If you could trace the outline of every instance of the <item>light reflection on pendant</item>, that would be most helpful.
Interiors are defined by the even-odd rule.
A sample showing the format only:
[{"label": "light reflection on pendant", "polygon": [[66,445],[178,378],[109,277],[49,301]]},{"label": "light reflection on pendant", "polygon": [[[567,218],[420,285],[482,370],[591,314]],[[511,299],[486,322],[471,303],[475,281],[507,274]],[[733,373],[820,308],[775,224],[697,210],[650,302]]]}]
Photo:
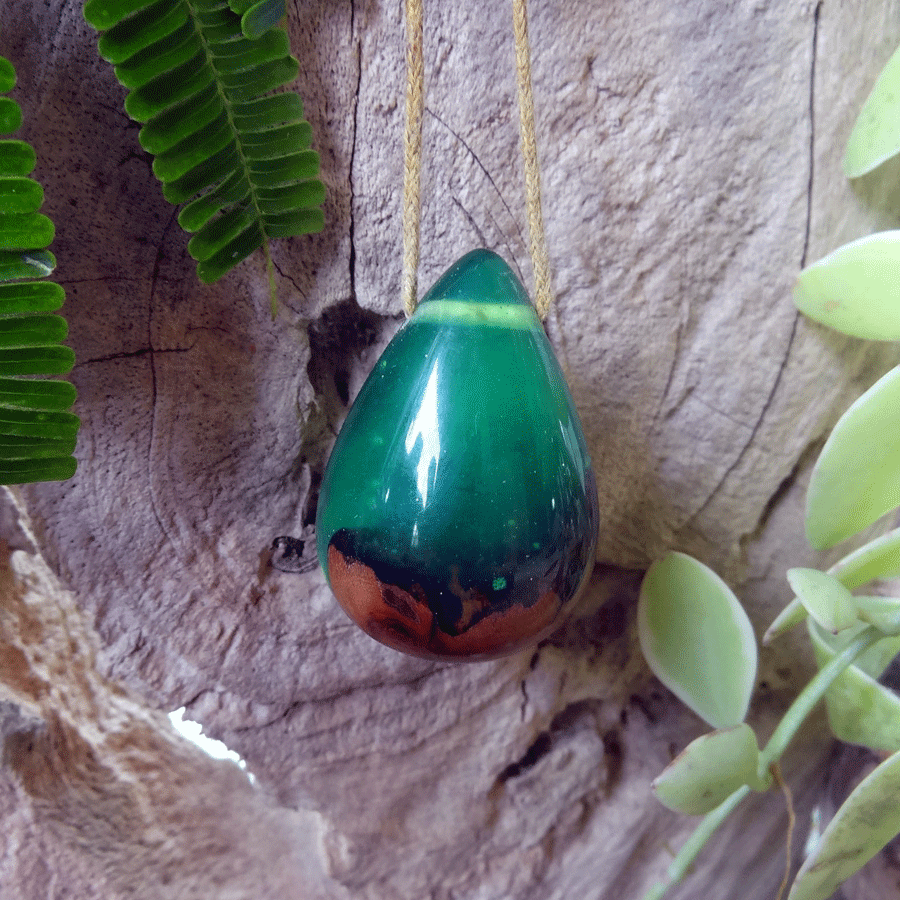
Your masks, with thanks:
[{"label": "light reflection on pendant", "polygon": [[512,653],[551,634],[586,584],[593,564],[599,516],[595,480],[578,415],[549,341],[521,283],[499,255],[479,249],[463,257],[441,277],[385,350],[347,416],[324,475],[317,514],[317,544],[320,563],[341,606],[370,636],[395,649],[428,658],[487,659]]}]

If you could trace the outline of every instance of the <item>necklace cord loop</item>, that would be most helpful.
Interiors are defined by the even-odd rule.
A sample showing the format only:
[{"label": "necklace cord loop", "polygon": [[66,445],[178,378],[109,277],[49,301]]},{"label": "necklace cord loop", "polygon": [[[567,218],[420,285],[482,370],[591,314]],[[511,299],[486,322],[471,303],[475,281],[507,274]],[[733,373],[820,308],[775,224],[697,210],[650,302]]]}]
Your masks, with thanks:
[{"label": "necklace cord loop", "polygon": [[403,304],[407,315],[411,316],[417,304],[417,279],[419,256],[421,203],[420,198],[422,131],[424,103],[423,12],[423,0],[407,0],[406,10],[407,61],[406,123],[405,132],[403,215],[403,269],[402,292]]},{"label": "necklace cord loop", "polygon": [[545,319],[552,303],[552,282],[542,213],[540,168],[538,158],[528,29],[527,0],[512,0],[516,55],[516,66],[522,150],[524,167],[527,211],[530,237],[530,248],[535,286],[535,306],[541,320]]},{"label": "necklace cord loop", "polygon": [[[407,67],[406,116],[404,149],[403,252],[402,299],[407,316],[411,316],[417,306],[417,280],[420,246],[422,135],[424,104],[423,0],[406,0]],[[517,84],[527,212],[530,237],[530,250],[535,286],[535,307],[541,319],[545,319],[552,302],[552,282],[541,205],[540,167],[538,159],[528,29],[527,0],[512,0]]]}]

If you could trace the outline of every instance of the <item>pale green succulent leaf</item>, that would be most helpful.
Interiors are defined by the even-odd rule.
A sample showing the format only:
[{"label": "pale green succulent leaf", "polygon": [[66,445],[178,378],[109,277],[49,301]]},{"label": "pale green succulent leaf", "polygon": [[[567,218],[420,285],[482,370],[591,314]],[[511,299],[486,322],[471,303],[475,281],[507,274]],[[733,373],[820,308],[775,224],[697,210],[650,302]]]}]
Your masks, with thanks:
[{"label": "pale green succulent leaf", "polygon": [[829,572],[848,588],[852,590],[877,579],[887,579],[900,576],[900,527],[876,538],[848,554],[830,568]]},{"label": "pale green succulent leaf", "polygon": [[[853,665],[866,673],[873,679],[880,678],[891,662],[900,652],[900,637],[886,636],[878,640],[855,659]],[[820,628],[816,628],[816,634],[830,649],[834,653],[839,653],[855,640],[868,627],[866,623],[860,622],[856,626],[836,634],[827,633]],[[810,627],[816,624],[809,622]]]},{"label": "pale green succulent leaf", "polygon": [[900,792],[900,753],[894,753],[869,774],[852,792],[826,828],[814,850],[803,863],[790,892],[788,900],[828,900],[839,885],[856,872],[871,859],[900,832],[900,804],[896,801]]},{"label": "pale green succulent leaf", "polygon": [[862,621],[867,622],[886,635],[895,636],[900,635],[900,598],[877,596],[859,596],[853,598],[856,606],[858,618]]},{"label": "pale green succulent leaf", "polygon": [[[897,577],[900,573],[900,527],[879,537],[847,555],[829,569],[827,574],[835,579],[846,588],[851,590],[876,579]],[[775,619],[764,634],[762,644],[767,645],[778,636],[804,621],[808,613],[798,597],[794,597]],[[857,617],[872,624],[877,624],[869,618],[860,610],[860,601],[876,600],[881,601],[886,598],[870,598],[858,597],[852,599],[857,609]],[[893,633],[889,628],[890,617],[886,611],[872,614],[881,616],[877,627],[886,633]]]},{"label": "pale green succulent leaf", "polygon": [[900,366],[886,374],[850,406],[838,422],[828,439],[814,467],[807,492],[806,505],[806,531],[809,542],[817,550],[827,549],[863,530],[900,504]]},{"label": "pale green succulent leaf", "polygon": [[836,633],[850,627],[858,621],[855,605],[850,591],[833,576],[811,568],[793,568],[787,571],[787,580],[805,609],[816,622],[828,631]]},{"label": "pale green succulent leaf", "polygon": [[638,632],[642,650],[649,666],[661,682],[702,718],[715,728],[735,727],[745,718],[756,675],[757,649],[751,624],[738,600],[722,579],[702,563],[682,553],[673,552],[651,566],[642,583],[638,606]]},{"label": "pale green succulent leaf", "polygon": [[873,234],[846,244],[804,269],[797,278],[793,294],[795,305],[807,316],[831,328],[851,336],[872,340],[900,340],[900,229]]},{"label": "pale green succulent leaf", "polygon": [[898,49],[883,68],[869,96],[862,107],[849,137],[843,161],[844,173],[854,179],[872,170],[900,151],[900,49]]},{"label": "pale green succulent leaf", "polygon": [[[882,751],[900,750],[900,700],[894,692],[875,681],[900,649],[900,639],[895,637],[879,641],[863,654],[832,683],[825,695],[829,724],[836,737],[847,743],[856,744]],[[867,627],[865,623],[836,635],[830,635],[814,622],[808,621],[808,629],[819,668],[824,667],[846,644]]]},{"label": "pale green succulent leaf", "polygon": [[704,815],[718,806],[742,785],[749,785],[755,789],[764,790],[767,786],[757,778],[759,750],[755,734],[745,722],[734,727],[713,731],[694,740],[653,782],[653,789],[661,803],[671,810],[690,815]]}]

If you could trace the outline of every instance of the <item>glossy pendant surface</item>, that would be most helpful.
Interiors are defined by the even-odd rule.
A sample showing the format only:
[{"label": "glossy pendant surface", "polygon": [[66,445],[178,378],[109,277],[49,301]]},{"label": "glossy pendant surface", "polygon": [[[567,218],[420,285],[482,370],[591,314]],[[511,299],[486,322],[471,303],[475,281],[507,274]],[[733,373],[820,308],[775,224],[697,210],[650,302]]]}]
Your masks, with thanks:
[{"label": "glossy pendant surface", "polygon": [[353,404],[334,447],[321,484],[316,523],[319,560],[337,600],[350,617],[373,638],[397,650],[428,658],[486,659],[512,653],[549,635],[572,605],[592,570],[599,518],[595,480],[578,415],[550,343],[521,283],[502,259],[490,251],[476,250],[463,257],[442,276],[389,344]]}]

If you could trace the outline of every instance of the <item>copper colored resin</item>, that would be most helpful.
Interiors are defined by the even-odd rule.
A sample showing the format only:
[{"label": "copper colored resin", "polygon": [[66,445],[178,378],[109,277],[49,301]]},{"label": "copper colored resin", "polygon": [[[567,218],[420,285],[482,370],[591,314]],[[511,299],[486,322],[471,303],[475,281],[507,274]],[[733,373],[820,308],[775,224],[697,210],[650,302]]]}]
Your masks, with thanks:
[{"label": "copper colored resin", "polygon": [[[463,622],[457,623],[458,634],[450,634],[441,629],[421,588],[417,584],[408,590],[381,581],[372,568],[359,561],[346,556],[332,544],[328,549],[328,567],[332,589],[342,608],[371,637],[397,650],[420,657],[437,659],[462,658],[481,660],[498,657],[548,636],[558,624],[561,602],[555,591],[547,590],[529,606],[517,604],[496,613],[490,613],[471,624]],[[570,604],[579,596],[587,581],[591,567],[589,564]]]}]

